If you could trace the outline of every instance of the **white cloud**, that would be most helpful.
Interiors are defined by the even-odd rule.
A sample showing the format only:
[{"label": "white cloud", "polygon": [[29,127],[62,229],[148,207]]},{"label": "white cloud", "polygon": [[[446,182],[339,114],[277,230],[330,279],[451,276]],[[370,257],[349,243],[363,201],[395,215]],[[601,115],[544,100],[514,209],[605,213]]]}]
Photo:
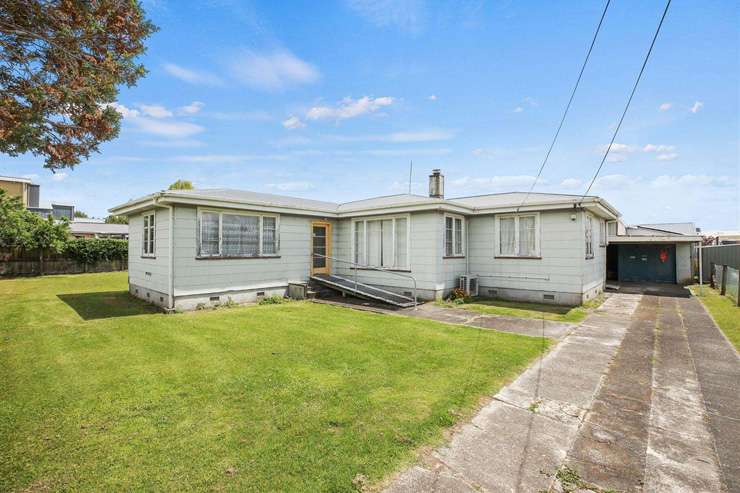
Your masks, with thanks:
[{"label": "white cloud", "polygon": [[[610,152],[625,153],[630,153],[636,151],[637,147],[633,145],[624,144],[615,142],[611,145]],[[609,148],[608,144],[603,146],[603,151],[606,151],[607,148]]]},{"label": "white cloud", "polygon": [[173,138],[186,138],[206,130],[201,126],[187,122],[181,122],[169,120],[164,121],[160,120],[140,117],[131,120],[139,129],[145,132],[164,137]]},{"label": "white cloud", "polygon": [[539,103],[534,98],[527,96],[522,99],[522,103],[514,108],[513,113],[520,113],[524,112],[525,108],[529,107],[530,108],[534,108],[539,106]]},{"label": "white cloud", "polygon": [[138,106],[140,110],[141,114],[154,118],[166,118],[174,116],[171,111],[160,105],[148,105],[142,104]]},{"label": "white cloud", "polygon": [[193,139],[177,139],[173,140],[140,141],[140,143],[145,146],[151,147],[170,148],[192,148],[203,147],[207,144],[201,141]]},{"label": "white cloud", "polygon": [[611,152],[607,157],[606,161],[612,163],[617,163],[626,161],[627,157],[626,154],[618,153]]},{"label": "white cloud", "polygon": [[661,161],[670,161],[674,160],[678,158],[678,154],[676,153],[662,153],[664,154],[659,154],[656,156],[656,160]]},{"label": "white cloud", "polygon": [[520,106],[518,106],[512,111],[515,113],[520,113],[524,111],[524,108]]},{"label": "white cloud", "polygon": [[390,26],[409,31],[416,32],[421,28],[425,15],[425,2],[422,0],[344,0],[347,6],[358,14],[364,17],[369,21],[379,27],[388,27]]},{"label": "white cloud", "polygon": [[171,63],[167,63],[163,65],[164,70],[169,74],[185,82],[196,85],[219,86],[223,84],[222,80],[215,75],[205,72],[197,71],[189,69]]},{"label": "white cloud", "polygon": [[291,116],[281,123],[287,129],[297,129],[305,127],[305,123],[300,120],[297,116]]},{"label": "white cloud", "polygon": [[617,174],[603,176],[597,179],[594,185],[594,188],[608,191],[611,190],[628,188],[641,181],[641,177],[633,177]]},{"label": "white cloud", "polygon": [[574,189],[579,188],[583,186],[583,182],[581,179],[575,178],[565,178],[560,184],[561,187],[567,189]]},{"label": "white cloud", "polygon": [[675,146],[671,145],[662,145],[650,144],[646,144],[643,148],[643,152],[671,152],[675,150]]},{"label": "white cloud", "polygon": [[704,105],[704,103],[700,101],[696,101],[690,109],[689,111],[694,114],[699,112],[702,109]]},{"label": "white cloud", "polygon": [[379,142],[402,143],[424,142],[443,141],[450,140],[456,135],[456,131],[441,129],[429,129],[431,130],[410,131],[396,132],[384,134],[345,136],[339,135],[330,136],[330,139],[345,142]]},{"label": "white cloud", "polygon": [[207,154],[202,155],[183,155],[171,157],[167,160],[174,162],[192,163],[205,164],[237,164],[254,161],[272,161],[289,159],[287,155],[253,155]]},{"label": "white cloud", "polygon": [[338,120],[354,118],[366,114],[375,112],[383,107],[389,106],[394,103],[394,98],[388,96],[375,98],[366,96],[359,99],[355,100],[350,97],[343,98],[338,105],[333,107],[327,106],[317,106],[310,108],[305,117],[310,120],[318,120],[327,119]]},{"label": "white cloud", "polygon": [[123,105],[115,102],[102,105],[105,107],[110,107],[117,111],[122,117],[127,118],[131,118],[139,116],[139,111],[134,109],[129,108]]},{"label": "white cloud", "polygon": [[292,86],[312,83],[317,81],[320,77],[320,72],[316,67],[298,58],[290,52],[283,50],[270,53],[259,53],[252,51],[246,51],[233,63],[231,68],[235,77],[248,86],[259,90],[272,91],[280,91]]},{"label": "white cloud", "polygon": [[311,182],[305,181],[295,181],[291,182],[286,182],[274,184],[267,184],[268,188],[273,188],[282,191],[286,192],[291,191],[306,191],[314,188],[314,186]]},{"label": "white cloud", "polygon": [[179,108],[178,113],[186,115],[193,115],[199,113],[205,105],[205,104],[199,101],[194,101],[188,105],[183,106]]},{"label": "white cloud", "polygon": [[733,187],[737,185],[727,176],[720,176],[698,175],[687,174],[680,176],[661,175],[651,181],[651,185],[656,188],[676,188],[693,189],[697,187]]},{"label": "white cloud", "polygon": [[438,99],[438,97],[437,96],[433,94],[433,95],[428,96],[428,98],[427,99],[431,101],[437,101]]},{"label": "white cloud", "polygon": [[52,180],[58,182],[60,182],[68,178],[68,174],[64,172],[57,172],[53,174],[52,175]]},{"label": "white cloud", "polygon": [[673,105],[671,102],[665,102],[667,103],[662,103],[659,107],[659,111],[663,112],[671,109]]},{"label": "white cloud", "polygon": [[[536,177],[525,175],[510,175],[508,176],[478,177],[472,177],[466,176],[451,181],[451,184],[456,187],[466,189],[493,190],[505,190],[510,191],[518,188],[522,189],[531,186]],[[542,179],[538,182],[543,184],[547,182]]]}]

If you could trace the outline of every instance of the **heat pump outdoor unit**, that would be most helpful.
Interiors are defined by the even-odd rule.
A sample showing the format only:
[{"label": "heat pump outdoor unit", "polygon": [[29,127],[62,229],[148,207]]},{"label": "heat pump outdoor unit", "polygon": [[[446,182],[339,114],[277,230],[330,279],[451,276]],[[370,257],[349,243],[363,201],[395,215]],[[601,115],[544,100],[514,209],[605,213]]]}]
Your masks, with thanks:
[{"label": "heat pump outdoor unit", "polygon": [[458,287],[464,291],[467,296],[478,296],[478,277],[474,275],[462,275],[459,279]]}]

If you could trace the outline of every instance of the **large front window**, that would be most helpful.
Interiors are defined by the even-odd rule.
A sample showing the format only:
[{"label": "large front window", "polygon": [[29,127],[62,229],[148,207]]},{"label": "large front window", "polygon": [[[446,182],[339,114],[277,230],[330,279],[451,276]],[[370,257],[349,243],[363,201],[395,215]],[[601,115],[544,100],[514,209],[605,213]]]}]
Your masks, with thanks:
[{"label": "large front window", "polygon": [[523,257],[528,258],[539,257],[539,214],[516,214],[512,215],[496,216],[496,255],[506,257]]},{"label": "large front window", "polygon": [[253,257],[277,255],[277,216],[260,215],[211,211],[201,211],[199,221],[199,244],[198,255],[205,257]]},{"label": "large front window", "polygon": [[453,216],[445,216],[445,251],[444,255],[447,257],[458,256],[464,256],[464,222],[461,217]]},{"label": "large front window", "polygon": [[356,264],[378,267],[401,269],[408,269],[408,251],[409,247],[408,226],[408,217],[393,217],[380,219],[358,220],[353,221],[353,259]]}]

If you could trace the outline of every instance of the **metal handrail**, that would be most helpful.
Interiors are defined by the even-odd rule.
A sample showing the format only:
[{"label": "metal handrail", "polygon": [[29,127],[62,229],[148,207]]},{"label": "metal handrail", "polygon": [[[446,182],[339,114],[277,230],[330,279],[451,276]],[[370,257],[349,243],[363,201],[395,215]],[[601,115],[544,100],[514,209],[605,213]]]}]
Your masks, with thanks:
[{"label": "metal handrail", "polygon": [[389,269],[362,264],[330,256],[314,253],[313,254],[314,257],[319,257],[332,260],[343,263],[350,264],[354,269],[354,275],[355,291],[357,291],[358,279],[358,266],[364,270],[373,270],[387,273],[412,280],[413,282],[413,296],[414,310],[416,310],[418,305],[417,296],[417,282],[414,276],[402,273]]}]

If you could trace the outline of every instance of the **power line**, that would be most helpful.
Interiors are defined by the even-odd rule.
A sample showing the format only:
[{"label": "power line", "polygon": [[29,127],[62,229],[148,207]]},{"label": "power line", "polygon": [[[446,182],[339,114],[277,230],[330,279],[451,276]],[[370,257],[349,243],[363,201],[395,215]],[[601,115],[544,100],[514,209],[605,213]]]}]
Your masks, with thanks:
[{"label": "power line", "polygon": [[591,181],[588,187],[580,199],[579,206],[594,184],[607,158],[625,117],[637,88],[645,69],[668,11],[672,0],[668,0],[657,28],[643,63],[617,126],[616,127],[610,142],[598,167],[596,172]]},{"label": "power line", "polygon": [[547,162],[556,142],[570,108],[593,49],[611,0],[607,0],[603,11],[589,48],[581,68],[576,82],[571,93],[570,97],[555,134],[544,159],[539,169],[538,173],[529,190],[522,201],[517,210],[524,205],[539,179]]}]

